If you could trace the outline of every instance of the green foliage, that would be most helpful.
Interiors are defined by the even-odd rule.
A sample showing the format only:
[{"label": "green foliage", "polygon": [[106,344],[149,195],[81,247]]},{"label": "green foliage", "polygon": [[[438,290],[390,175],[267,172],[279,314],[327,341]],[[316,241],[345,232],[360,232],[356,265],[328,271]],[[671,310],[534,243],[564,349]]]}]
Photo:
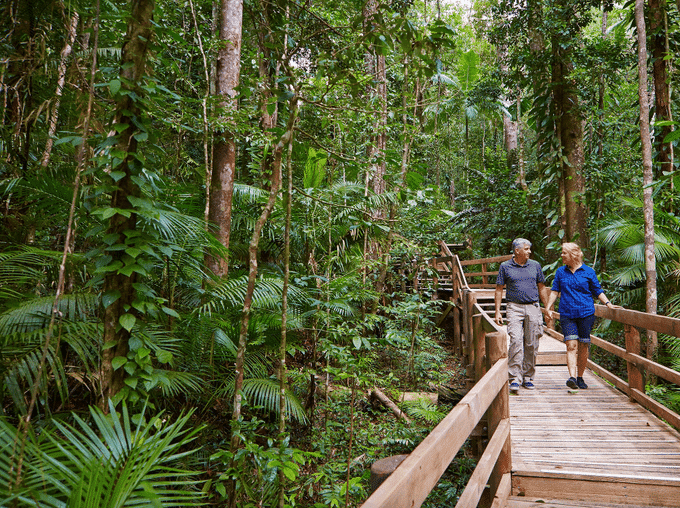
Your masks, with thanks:
[{"label": "green foliage", "polygon": [[[188,448],[202,428],[186,429],[191,413],[183,415],[169,423],[163,414],[155,415],[147,421],[144,413],[130,417],[124,404],[120,415],[112,405],[108,415],[95,408],[90,408],[90,421],[73,414],[75,425],[54,421],[37,435],[30,431],[26,436],[5,421],[0,419],[0,474],[2,478],[0,494],[5,502],[14,503],[18,506],[73,507],[123,507],[132,504],[149,503],[155,506],[203,506],[203,492],[197,488],[196,472],[182,469],[178,465],[180,460],[196,451]],[[22,460],[21,476],[17,476],[17,464]]]},{"label": "green foliage", "polygon": [[[237,435],[240,446],[236,451],[221,450],[213,454],[210,459],[214,466],[223,471],[212,486],[221,500],[226,500],[227,493],[225,482],[234,481],[236,485],[237,504],[246,508],[261,506],[273,506],[277,503],[280,477],[279,472],[293,485],[299,482],[300,468],[311,460],[319,458],[318,453],[304,451],[290,446],[289,436],[280,441],[281,446],[275,446],[273,439],[268,439],[265,445],[259,443],[258,431],[265,425],[262,420],[241,421]],[[290,495],[290,500],[294,502],[294,495]]]}]

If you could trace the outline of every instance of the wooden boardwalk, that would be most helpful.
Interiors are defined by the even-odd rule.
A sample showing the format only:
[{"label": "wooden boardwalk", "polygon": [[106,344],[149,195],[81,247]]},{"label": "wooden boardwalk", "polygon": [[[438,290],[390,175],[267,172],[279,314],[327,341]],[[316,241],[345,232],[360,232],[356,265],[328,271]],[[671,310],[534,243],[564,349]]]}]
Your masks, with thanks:
[{"label": "wooden boardwalk", "polygon": [[580,507],[651,506],[680,507],[680,434],[619,391],[589,371],[583,375],[589,389],[573,391],[565,387],[568,371],[563,361],[565,345],[557,340],[544,335],[541,342],[534,390],[520,389],[519,394],[510,397],[512,456],[512,496],[509,506],[513,508],[527,508],[531,506]]}]

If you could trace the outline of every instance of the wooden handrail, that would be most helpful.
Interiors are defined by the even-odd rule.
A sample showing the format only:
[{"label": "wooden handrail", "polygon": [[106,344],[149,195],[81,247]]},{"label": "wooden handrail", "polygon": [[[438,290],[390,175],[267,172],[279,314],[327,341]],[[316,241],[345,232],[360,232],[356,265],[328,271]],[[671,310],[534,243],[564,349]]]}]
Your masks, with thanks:
[{"label": "wooden handrail", "polygon": [[507,260],[512,258],[512,254],[507,254],[509,255],[504,255],[487,258],[479,259],[465,260],[461,260],[460,263],[463,266],[478,265],[492,263],[499,263]]},{"label": "wooden handrail", "polygon": [[[361,508],[413,508],[421,505],[490,407],[495,403],[508,405],[507,375],[508,363],[507,356],[498,359],[483,377],[377,489],[363,504]],[[500,458],[509,463],[509,420],[506,416],[497,423],[489,444],[473,475],[475,482],[469,482],[464,494],[471,503],[464,506],[476,506],[486,483]],[[497,334],[495,339],[501,342],[505,337]],[[501,470],[502,476],[510,471]]]}]

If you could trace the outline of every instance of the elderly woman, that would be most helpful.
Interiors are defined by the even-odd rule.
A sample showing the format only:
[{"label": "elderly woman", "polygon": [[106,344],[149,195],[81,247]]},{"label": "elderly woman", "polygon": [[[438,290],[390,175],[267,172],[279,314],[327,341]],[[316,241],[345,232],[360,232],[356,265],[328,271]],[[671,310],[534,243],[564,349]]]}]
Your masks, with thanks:
[{"label": "elderly woman", "polygon": [[559,311],[562,331],[567,347],[567,365],[570,376],[566,383],[569,388],[576,389],[584,389],[588,387],[583,378],[589,354],[590,340],[590,333],[595,320],[595,311],[593,299],[598,298],[602,303],[610,308],[619,307],[613,305],[604,294],[594,270],[583,264],[583,254],[579,246],[575,243],[564,243],[562,247],[561,257],[564,264],[556,272],[546,308],[546,312],[549,318],[553,318],[553,307],[558,295],[560,296]]}]

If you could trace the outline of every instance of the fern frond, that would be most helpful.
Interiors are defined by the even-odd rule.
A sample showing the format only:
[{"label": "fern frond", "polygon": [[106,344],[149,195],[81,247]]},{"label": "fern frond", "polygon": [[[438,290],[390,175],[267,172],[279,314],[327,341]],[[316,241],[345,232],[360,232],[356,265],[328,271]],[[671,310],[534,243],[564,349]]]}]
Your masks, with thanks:
[{"label": "fern frond", "polygon": [[437,405],[425,398],[421,398],[411,401],[404,401],[402,404],[404,410],[409,416],[431,423],[439,423],[446,415],[446,413],[438,410]]}]

